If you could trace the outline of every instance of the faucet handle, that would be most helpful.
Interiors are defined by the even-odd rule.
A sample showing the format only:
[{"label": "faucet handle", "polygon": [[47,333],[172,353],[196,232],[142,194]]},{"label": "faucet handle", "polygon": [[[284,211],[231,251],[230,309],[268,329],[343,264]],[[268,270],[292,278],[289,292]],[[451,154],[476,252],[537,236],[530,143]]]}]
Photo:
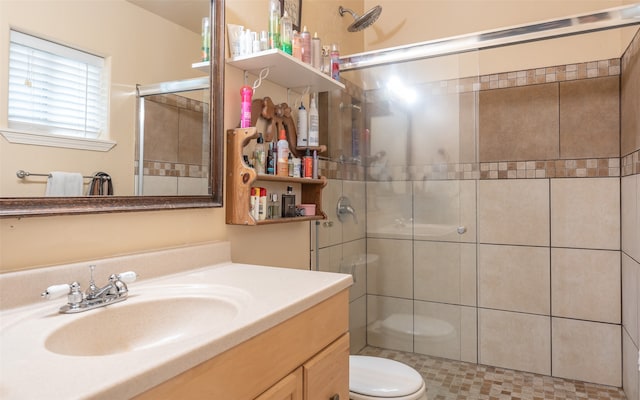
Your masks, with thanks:
[{"label": "faucet handle", "polygon": [[41,295],[44,299],[53,299],[64,296],[69,294],[71,290],[71,285],[67,284],[60,284],[58,285],[53,285],[48,287]]},{"label": "faucet handle", "polygon": [[121,282],[129,283],[133,282],[137,279],[138,275],[136,272],[132,271],[126,271],[128,272],[124,272],[117,275],[118,280],[123,281]]}]

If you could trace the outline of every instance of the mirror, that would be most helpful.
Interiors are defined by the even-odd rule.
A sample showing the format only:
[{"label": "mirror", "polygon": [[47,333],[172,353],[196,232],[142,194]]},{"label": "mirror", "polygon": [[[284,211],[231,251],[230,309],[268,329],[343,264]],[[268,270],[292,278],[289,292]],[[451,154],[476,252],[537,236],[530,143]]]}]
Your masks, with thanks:
[{"label": "mirror", "polygon": [[[222,206],[224,51],[224,1],[196,0],[116,0],[101,2],[86,2],[69,0],[31,1],[0,1],[0,25],[4,25],[0,35],[0,54],[8,54],[9,28],[78,48],[105,57],[110,72],[109,139],[117,144],[107,151],[83,150],[27,144],[13,144],[0,135],[0,217],[50,215],[210,207]],[[170,81],[203,78],[209,80],[208,97],[201,102],[209,107],[206,116],[209,135],[200,140],[207,147],[201,150],[210,163],[202,172],[209,195],[135,195],[137,112],[136,86]],[[114,196],[44,197],[46,174],[51,171],[73,171],[89,177],[98,171],[105,171],[113,177]],[[202,17],[208,14],[211,22],[211,69],[193,69],[192,64],[201,61],[201,37]],[[15,173],[21,169],[35,174],[44,173],[45,177],[18,178]],[[0,110],[0,132],[7,128],[7,108]],[[0,65],[0,75],[8,77],[8,60],[5,55]],[[17,182],[28,188],[26,192],[20,193],[6,189]],[[6,88],[0,88],[0,96],[7,99]]]}]

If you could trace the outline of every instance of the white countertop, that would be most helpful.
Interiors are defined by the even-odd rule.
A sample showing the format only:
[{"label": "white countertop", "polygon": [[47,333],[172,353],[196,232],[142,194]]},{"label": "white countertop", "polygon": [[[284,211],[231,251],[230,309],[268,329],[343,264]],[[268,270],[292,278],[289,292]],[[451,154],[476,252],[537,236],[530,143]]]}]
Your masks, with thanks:
[{"label": "white countertop", "polygon": [[[349,287],[353,281],[350,275],[230,263],[226,262],[129,284],[129,300],[106,307],[77,314],[58,314],[58,308],[66,302],[65,297],[0,311],[0,396],[3,400],[16,399],[126,399],[145,391],[213,357],[282,322]],[[134,302],[147,301],[152,297],[162,298],[162,287],[181,287],[214,285],[232,288],[242,294],[233,300],[243,309],[232,320],[211,334],[201,335],[185,340],[144,349],[101,356],[73,356],[57,354],[46,349],[45,342],[50,334],[70,321],[110,307],[123,307]],[[94,329],[121,330],[128,326],[101,326]]]}]

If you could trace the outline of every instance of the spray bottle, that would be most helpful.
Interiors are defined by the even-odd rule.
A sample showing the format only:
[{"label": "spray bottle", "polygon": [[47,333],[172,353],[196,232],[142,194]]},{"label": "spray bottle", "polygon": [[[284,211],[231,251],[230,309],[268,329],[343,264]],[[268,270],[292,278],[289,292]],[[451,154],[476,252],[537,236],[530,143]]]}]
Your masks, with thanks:
[{"label": "spray bottle", "polygon": [[241,113],[240,128],[247,128],[251,126],[251,109],[253,90],[251,86],[245,85],[240,89],[241,101]]}]

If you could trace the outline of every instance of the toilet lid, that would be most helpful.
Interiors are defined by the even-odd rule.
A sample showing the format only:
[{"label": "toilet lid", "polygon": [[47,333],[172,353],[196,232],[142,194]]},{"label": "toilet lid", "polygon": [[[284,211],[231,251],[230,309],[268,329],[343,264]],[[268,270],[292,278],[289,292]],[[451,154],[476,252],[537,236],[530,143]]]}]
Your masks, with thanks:
[{"label": "toilet lid", "polygon": [[405,364],[392,360],[379,357],[362,356],[350,355],[349,379],[350,391],[356,393],[372,397],[389,398],[407,396],[417,392],[423,386],[423,379],[417,371]]}]

